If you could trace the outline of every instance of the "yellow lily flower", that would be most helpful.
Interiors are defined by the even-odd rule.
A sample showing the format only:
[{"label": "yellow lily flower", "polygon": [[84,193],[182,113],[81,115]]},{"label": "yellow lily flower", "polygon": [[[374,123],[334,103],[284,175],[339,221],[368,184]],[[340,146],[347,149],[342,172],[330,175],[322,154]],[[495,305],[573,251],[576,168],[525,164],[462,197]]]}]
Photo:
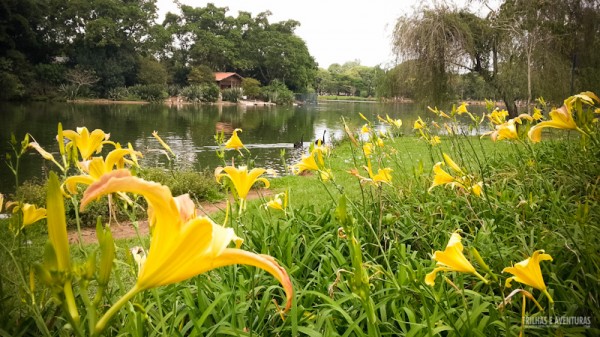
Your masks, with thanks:
[{"label": "yellow lily flower", "polygon": [[509,120],[509,121],[499,125],[496,125],[496,130],[487,133],[482,136],[484,136],[489,134],[491,139],[495,142],[500,140],[507,139],[518,139],[518,134],[515,123],[514,119]]},{"label": "yellow lily flower", "polygon": [[548,260],[552,262],[553,258],[548,254],[544,254],[544,250],[536,250],[532,256],[510,267],[504,268],[502,272],[507,272],[515,275],[506,279],[505,286],[510,288],[512,280],[525,284],[542,291],[548,298],[552,304],[553,300],[548,292],[541,272],[540,261]]},{"label": "yellow lily flower", "polygon": [[487,116],[488,118],[492,123],[497,125],[502,124],[506,121],[506,117],[509,115],[507,110],[499,110],[497,109],[493,111],[488,115]]},{"label": "yellow lily flower", "polygon": [[451,185],[455,183],[455,178],[443,169],[442,170],[442,165],[446,165],[443,162],[439,162],[434,165],[433,169],[434,175],[434,179],[432,185],[429,189],[430,192],[434,187],[441,185],[450,184],[452,184]]},{"label": "yellow lily flower", "polygon": [[442,111],[437,108],[438,107],[432,108],[428,106],[427,108],[432,112],[438,116],[446,118],[451,118],[451,117]]},{"label": "yellow lily flower", "polygon": [[370,157],[373,151],[373,144],[371,143],[365,143],[362,147],[365,157]]},{"label": "yellow lily flower", "polygon": [[292,173],[296,175],[297,175],[305,171],[319,171],[319,166],[315,160],[314,151],[307,155],[302,155],[302,158],[300,162],[295,164],[291,166]]},{"label": "yellow lily flower", "polygon": [[153,131],[152,134],[153,137],[158,140],[162,147],[170,153],[174,157],[176,157],[175,153],[172,150],[163,140],[160,136],[159,136],[157,131]]},{"label": "yellow lily flower", "polygon": [[22,206],[23,218],[23,227],[27,226],[36,222],[42,219],[45,219],[47,215],[45,214],[47,213],[45,208],[38,208],[34,205],[26,203]]},{"label": "yellow lily flower", "polygon": [[460,115],[464,113],[468,113],[467,106],[468,105],[464,102],[456,109],[456,113],[458,113]]},{"label": "yellow lily flower", "polygon": [[234,149],[239,151],[241,148],[245,148],[244,144],[241,141],[238,135],[237,136],[237,132],[242,132],[242,129],[238,128],[236,128],[233,132],[232,136],[231,137],[225,144],[225,148],[228,149]]},{"label": "yellow lily flower", "polygon": [[452,168],[456,173],[463,175],[465,174],[463,170],[445,153],[443,153],[443,157],[446,164]]},{"label": "yellow lily flower", "polygon": [[27,146],[34,149],[45,159],[51,161],[56,165],[58,166],[61,171],[64,171],[64,169],[62,165],[61,165],[57,162],[52,154],[46,151],[36,142],[30,142]]},{"label": "yellow lily flower", "polygon": [[71,176],[66,179],[64,183],[69,193],[73,194],[77,194],[77,184],[89,185],[98,180],[99,180],[102,175],[111,171],[116,168],[123,168],[119,166],[119,162],[123,160],[124,156],[129,155],[134,155],[141,156],[141,153],[133,151],[130,149],[115,149],[108,154],[105,159],[101,157],[95,157],[90,160],[78,163],[78,165],[83,172],[87,172],[89,174]]},{"label": "yellow lily flower", "polygon": [[34,223],[47,217],[47,212],[45,208],[37,208],[34,204],[25,203],[21,206],[17,206],[13,208],[13,213],[17,213],[18,211],[22,211],[23,216],[22,223],[22,227],[25,227]]},{"label": "yellow lily flower", "polygon": [[427,274],[425,278],[425,283],[430,286],[434,286],[437,273],[441,271],[454,271],[467,273],[475,275],[487,284],[489,281],[479,274],[463,254],[463,246],[461,242],[462,238],[458,232],[454,232],[451,237],[444,251],[436,251],[433,255],[433,260],[437,261],[437,266],[432,272]]},{"label": "yellow lily flower", "polygon": [[388,124],[397,128],[400,128],[402,125],[402,120],[400,119],[395,119],[390,118],[388,114],[386,114],[386,118],[385,120],[379,116],[377,118],[383,122],[387,122]]},{"label": "yellow lily flower", "polygon": [[430,141],[429,141],[432,146],[437,146],[435,145],[441,144],[441,138],[438,136],[435,136],[431,137]]},{"label": "yellow lily flower", "polygon": [[[215,171],[216,182],[221,183],[221,178],[226,177],[231,181],[240,200],[240,210],[245,209],[245,201],[252,186],[257,182],[263,182],[267,189],[270,185],[269,181],[265,178],[258,178],[268,171],[262,168],[255,168],[248,172],[247,166],[242,166],[238,168],[231,166],[225,167],[218,167]],[[220,173],[224,171],[226,173]]]},{"label": "yellow lily flower", "polygon": [[553,110],[549,114],[551,120],[538,123],[529,130],[528,135],[531,141],[535,143],[541,141],[541,135],[542,129],[548,127],[562,129],[569,129],[574,130],[578,128],[573,118],[572,113],[569,108],[565,104],[561,108]]},{"label": "yellow lily flower", "polygon": [[370,133],[371,130],[370,129],[368,124],[364,124],[361,128],[361,134],[366,134]]},{"label": "yellow lily flower", "polygon": [[376,173],[375,175],[372,169],[372,165],[370,160],[368,160],[368,166],[364,167],[367,172],[369,176],[368,178],[360,175],[356,169],[353,169],[348,172],[353,175],[360,179],[360,183],[370,183],[374,185],[378,186],[382,183],[391,184],[392,177],[391,175],[392,169],[388,168],[378,169],[377,175]]},{"label": "yellow lily flower", "polygon": [[425,127],[425,122],[420,118],[422,117],[418,117],[418,119],[414,122],[413,129],[418,130],[419,130]]},{"label": "yellow lily flower", "polygon": [[142,195],[154,211],[155,225],[152,233],[151,244],[146,259],[140,270],[136,283],[131,290],[109,309],[96,326],[96,331],[102,331],[112,316],[130,299],[139,292],[148,289],[179,282],[220,267],[236,264],[244,264],[261,268],[275,277],[283,285],[287,298],[285,311],[291,307],[293,293],[292,284],[286,271],[270,256],[257,254],[237,248],[228,248],[231,242],[235,242],[238,248],[241,244],[241,239],[236,236],[232,228],[225,228],[216,224],[206,217],[195,217],[195,210],[185,209],[194,207],[192,200],[176,202],[168,187],[132,176],[128,170],[110,171],[85,191],[81,204],[82,211],[91,201],[105,195],[116,192],[128,192]]},{"label": "yellow lily flower", "polygon": [[83,160],[88,160],[94,153],[98,153],[101,151],[104,144],[112,144],[108,140],[110,135],[99,129],[93,130],[91,134],[86,127],[77,127],[76,131],[70,130],[63,130],[63,137],[70,140],[66,147],[76,146]]},{"label": "yellow lily flower", "polygon": [[264,205],[267,208],[271,208],[277,210],[279,210],[285,212],[286,208],[287,208],[288,198],[287,192],[283,192],[285,193],[280,193],[276,195]]},{"label": "yellow lily flower", "polygon": [[[483,182],[473,183],[473,177],[465,173],[447,154],[443,153],[444,161],[436,163],[433,168],[434,176],[433,182],[431,186],[428,190],[430,192],[435,187],[441,185],[448,185],[453,188],[458,187],[464,191],[471,192],[481,197]],[[453,171],[459,175],[459,177],[453,176],[442,168],[443,165],[448,165]]]}]

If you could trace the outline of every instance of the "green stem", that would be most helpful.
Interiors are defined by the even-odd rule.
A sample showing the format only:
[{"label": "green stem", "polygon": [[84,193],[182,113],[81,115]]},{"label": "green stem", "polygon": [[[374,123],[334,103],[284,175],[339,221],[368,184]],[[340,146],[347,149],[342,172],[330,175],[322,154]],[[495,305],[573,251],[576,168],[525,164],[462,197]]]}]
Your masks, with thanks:
[{"label": "green stem", "polygon": [[88,293],[88,283],[89,282],[86,281],[82,282],[81,291],[81,295],[82,301],[83,301],[86,308],[86,313],[88,320],[89,332],[93,331],[95,325],[96,319],[96,309],[95,305],[91,302]]},{"label": "green stem", "polygon": [[110,307],[108,311],[103,315],[96,325],[94,330],[92,336],[97,336],[105,330],[107,324],[116,313],[132,298],[139,292],[142,290],[136,285],[132,288],[114,304]]},{"label": "green stem", "polygon": [[548,299],[550,304],[553,305],[554,303],[553,299],[552,298],[546,288],[545,290],[544,288],[543,292],[546,296]]},{"label": "green stem", "polygon": [[85,251],[83,247],[83,240],[81,232],[81,223],[79,215],[79,206],[77,198],[71,197],[71,200],[74,207],[76,223],[77,228],[78,242],[78,247],[84,256],[87,256]]}]

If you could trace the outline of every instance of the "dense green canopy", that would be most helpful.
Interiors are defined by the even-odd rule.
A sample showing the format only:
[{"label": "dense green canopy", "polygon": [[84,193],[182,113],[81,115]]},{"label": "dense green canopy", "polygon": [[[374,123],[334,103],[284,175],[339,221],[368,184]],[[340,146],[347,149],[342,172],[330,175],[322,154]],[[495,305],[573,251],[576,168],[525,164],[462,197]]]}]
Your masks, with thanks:
[{"label": "dense green canopy", "polygon": [[[180,5],[181,14],[168,13],[161,25],[157,21],[156,0],[80,0],[70,1],[48,0],[0,0],[0,84],[3,88],[0,99],[40,98],[57,92],[61,85],[77,86],[77,89],[88,88],[91,95],[106,97],[116,88],[137,85],[161,84],[188,85],[188,75],[194,67],[204,66],[213,71],[237,72],[244,77],[257,78],[264,86],[277,79],[294,91],[305,91],[313,83],[317,67],[304,41],[293,33],[300,23],[292,20],[274,23],[269,23],[270,12],[259,13],[255,18],[248,12],[240,12],[237,17],[229,15],[227,7],[221,8],[209,3],[205,8]],[[72,74],[92,74],[94,80],[83,85],[67,75],[70,70]]]}]

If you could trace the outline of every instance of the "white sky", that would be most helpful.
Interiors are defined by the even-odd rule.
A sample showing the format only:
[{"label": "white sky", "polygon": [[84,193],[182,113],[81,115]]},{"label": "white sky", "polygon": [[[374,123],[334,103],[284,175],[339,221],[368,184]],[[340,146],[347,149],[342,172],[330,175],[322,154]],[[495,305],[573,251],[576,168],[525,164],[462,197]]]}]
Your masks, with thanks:
[{"label": "white sky", "polygon": [[[212,3],[218,7],[229,7],[228,15],[236,17],[239,11],[246,11],[252,13],[255,17],[258,13],[268,10],[272,12],[268,22],[276,22],[292,19],[302,23],[294,32],[306,42],[309,52],[315,59],[321,68],[326,68],[333,63],[342,64],[346,62],[358,60],[364,66],[375,66],[379,64],[384,67],[392,65],[394,61],[391,44],[391,36],[397,18],[405,14],[412,13],[415,6],[420,0],[370,0],[366,1],[350,0],[312,0],[296,1],[274,0],[258,0],[254,1],[242,0],[179,0],[183,4],[198,7],[205,7],[207,3]],[[157,0],[160,23],[168,11],[178,13],[178,9],[173,0]],[[482,5],[474,5],[474,10],[481,10]]]}]

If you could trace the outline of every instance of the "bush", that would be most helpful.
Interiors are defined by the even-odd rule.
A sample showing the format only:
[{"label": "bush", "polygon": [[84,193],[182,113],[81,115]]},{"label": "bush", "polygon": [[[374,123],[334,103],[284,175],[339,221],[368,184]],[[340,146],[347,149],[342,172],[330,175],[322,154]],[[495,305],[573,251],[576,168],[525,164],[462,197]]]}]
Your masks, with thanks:
[{"label": "bush", "polygon": [[147,168],[140,171],[140,176],[145,179],[159,183],[168,186],[171,190],[173,195],[176,196],[188,193],[192,199],[199,201],[213,201],[222,199],[223,195],[219,190],[219,186],[216,182],[212,173],[204,171],[200,172],[190,170],[166,171],[160,168]]},{"label": "bush", "polygon": [[233,103],[238,102],[241,98],[243,94],[243,90],[240,88],[227,88],[229,89],[224,89],[222,92],[222,98],[224,101],[235,102]]},{"label": "bush", "polygon": [[109,99],[117,101],[122,100],[126,100],[128,99],[130,95],[129,90],[125,87],[115,87],[117,88],[113,88],[108,91],[108,97]]},{"label": "bush", "polygon": [[294,96],[293,92],[288,89],[285,84],[277,80],[273,80],[269,86],[263,87],[263,96],[265,100],[273,102],[279,105],[291,105],[294,101]]},{"label": "bush", "polygon": [[151,102],[158,102],[162,101],[168,97],[167,90],[166,86],[161,84],[152,84],[148,85],[136,85],[129,88],[129,91],[143,100]]},{"label": "bush", "polygon": [[218,99],[220,91],[216,84],[203,84],[201,85],[194,85],[188,86],[182,89],[181,93],[188,101],[195,102],[216,102]]},{"label": "bush", "polygon": [[254,99],[260,96],[261,92],[261,85],[259,81],[253,78],[244,78],[242,81],[242,87],[244,95],[251,99]]},{"label": "bush", "polygon": [[[38,180],[27,180],[16,189],[15,195],[11,197],[11,200],[20,201],[27,203],[33,204],[39,207],[46,207],[46,187],[45,183]],[[102,198],[91,203],[85,210],[79,214],[82,227],[95,227],[98,216],[102,217],[103,221],[108,221],[109,213],[108,202],[108,198]],[[69,198],[65,198],[65,210],[68,228],[76,228],[76,218],[75,207]],[[113,207],[116,211],[117,220],[123,221],[128,219],[126,215],[122,212],[120,207]],[[79,194],[75,195],[76,198],[81,198],[83,192],[87,186],[82,185],[79,189]],[[116,203],[120,199],[113,198]]]}]

